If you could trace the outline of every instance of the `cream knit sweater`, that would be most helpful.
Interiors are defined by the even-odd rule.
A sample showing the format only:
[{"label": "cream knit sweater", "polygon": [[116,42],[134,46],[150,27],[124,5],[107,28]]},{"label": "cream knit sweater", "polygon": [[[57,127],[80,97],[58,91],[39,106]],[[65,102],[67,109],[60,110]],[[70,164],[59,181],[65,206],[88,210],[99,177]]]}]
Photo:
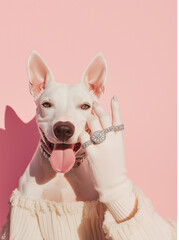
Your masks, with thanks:
[{"label": "cream knit sweater", "polygon": [[150,200],[145,196],[143,191],[133,183],[133,191],[135,194],[137,201],[137,207],[135,215],[129,219],[120,223],[117,223],[110,211],[105,205],[97,200],[97,201],[58,203],[47,200],[31,200],[21,194],[18,189],[14,190],[10,199],[11,206],[10,227],[10,240],[89,240],[102,240],[106,239],[117,240],[176,240],[176,222],[171,220],[165,220],[156,213]]}]

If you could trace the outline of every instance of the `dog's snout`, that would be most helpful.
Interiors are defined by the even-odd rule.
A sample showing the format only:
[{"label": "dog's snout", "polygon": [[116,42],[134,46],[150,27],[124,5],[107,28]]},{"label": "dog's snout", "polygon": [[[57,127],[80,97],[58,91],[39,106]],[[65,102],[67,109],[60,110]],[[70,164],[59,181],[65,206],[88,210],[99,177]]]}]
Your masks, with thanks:
[{"label": "dog's snout", "polygon": [[73,135],[75,130],[75,126],[71,123],[67,121],[67,122],[60,121],[56,123],[53,128],[54,133],[57,138],[61,141],[66,141]]}]

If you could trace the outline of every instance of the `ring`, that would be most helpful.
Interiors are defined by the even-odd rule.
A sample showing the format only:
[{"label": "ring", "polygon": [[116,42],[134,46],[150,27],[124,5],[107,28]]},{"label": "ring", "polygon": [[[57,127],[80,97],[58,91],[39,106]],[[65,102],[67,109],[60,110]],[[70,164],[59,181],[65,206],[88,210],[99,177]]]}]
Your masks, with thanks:
[{"label": "ring", "polygon": [[81,145],[83,146],[81,147],[85,148],[94,143],[99,143],[103,142],[106,138],[106,133],[110,132],[111,131],[119,131],[124,129],[124,124],[120,124],[122,125],[113,126],[109,126],[111,127],[106,128],[103,130],[98,130],[93,133],[91,137],[91,140],[89,140]]}]

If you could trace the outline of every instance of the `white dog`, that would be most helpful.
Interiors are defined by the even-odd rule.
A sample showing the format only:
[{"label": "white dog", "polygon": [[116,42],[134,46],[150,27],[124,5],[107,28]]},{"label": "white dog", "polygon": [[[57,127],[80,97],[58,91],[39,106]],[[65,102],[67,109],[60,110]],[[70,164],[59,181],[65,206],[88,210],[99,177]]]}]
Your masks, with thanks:
[{"label": "white dog", "polygon": [[[28,74],[30,82],[30,91],[34,98],[37,106],[36,115],[38,125],[42,139],[31,161],[24,174],[20,179],[19,185],[19,189],[23,195],[35,199],[46,199],[58,202],[75,201],[84,201],[97,199],[98,195],[94,188],[90,186],[94,184],[90,179],[86,161],[79,168],[80,161],[85,152],[81,147],[78,137],[83,130],[88,128],[86,122],[87,118],[92,112],[92,102],[98,99],[104,91],[104,87],[106,75],[106,62],[101,52],[95,57],[87,68],[79,84],[68,84],[55,82],[54,76],[49,68],[42,58],[33,50],[28,60]],[[78,200],[76,194],[76,187],[81,190],[78,193]],[[47,160],[49,152],[51,154],[50,161]],[[86,189],[87,184],[90,188]]]}]

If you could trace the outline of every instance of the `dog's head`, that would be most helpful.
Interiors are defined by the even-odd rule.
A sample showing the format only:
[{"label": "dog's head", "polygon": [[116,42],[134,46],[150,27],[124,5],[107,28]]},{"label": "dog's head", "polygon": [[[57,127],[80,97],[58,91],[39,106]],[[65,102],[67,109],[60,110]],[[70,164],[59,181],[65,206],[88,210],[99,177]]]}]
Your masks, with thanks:
[{"label": "dog's head", "polygon": [[79,147],[79,135],[83,130],[88,128],[86,122],[87,118],[92,112],[92,102],[97,101],[104,92],[107,68],[105,59],[101,53],[97,54],[88,66],[84,72],[80,83],[76,84],[57,83],[50,69],[41,56],[33,50],[29,56],[27,68],[28,71],[30,92],[33,96],[37,106],[36,113],[37,121],[40,133],[52,151],[55,144],[72,144],[73,149],[77,143]]}]

